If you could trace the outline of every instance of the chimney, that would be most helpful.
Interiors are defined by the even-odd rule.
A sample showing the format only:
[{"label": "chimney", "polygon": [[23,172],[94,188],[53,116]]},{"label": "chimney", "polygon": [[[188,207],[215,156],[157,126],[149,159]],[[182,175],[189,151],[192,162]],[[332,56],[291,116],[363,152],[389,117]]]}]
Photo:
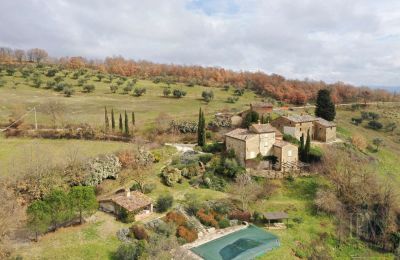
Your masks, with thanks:
[{"label": "chimney", "polygon": [[126,190],[125,188],[125,193],[126,197],[131,197],[130,189],[128,187]]}]

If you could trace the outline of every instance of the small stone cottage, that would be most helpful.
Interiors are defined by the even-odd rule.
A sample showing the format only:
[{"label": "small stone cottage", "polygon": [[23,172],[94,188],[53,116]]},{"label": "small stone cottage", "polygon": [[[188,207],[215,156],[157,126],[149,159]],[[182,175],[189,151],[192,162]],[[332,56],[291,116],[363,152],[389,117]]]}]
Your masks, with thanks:
[{"label": "small stone cottage", "polygon": [[131,191],[128,189],[124,191],[126,192],[118,193],[108,198],[102,199],[99,202],[100,209],[105,212],[112,213],[118,216],[122,210],[126,210],[126,212],[135,216],[135,220],[139,220],[142,219],[153,212],[153,204],[151,199],[142,193],[137,191]]},{"label": "small stone cottage", "polygon": [[324,142],[330,142],[336,140],[336,124],[321,118],[308,115],[291,115],[287,116],[282,116],[270,123],[284,134],[287,134],[292,136],[299,140],[303,134],[305,138],[309,132],[312,140],[316,140]]},{"label": "small stone cottage", "polygon": [[241,165],[246,166],[248,161],[255,158],[260,154],[263,156],[276,156],[277,161],[274,167],[277,170],[285,170],[285,165],[290,164],[292,166],[297,164],[298,160],[298,150],[297,146],[282,140],[282,135],[279,130],[278,130],[270,124],[261,124],[260,123],[251,125],[249,129],[238,128],[225,134],[225,139],[226,149],[234,151],[238,161]]}]

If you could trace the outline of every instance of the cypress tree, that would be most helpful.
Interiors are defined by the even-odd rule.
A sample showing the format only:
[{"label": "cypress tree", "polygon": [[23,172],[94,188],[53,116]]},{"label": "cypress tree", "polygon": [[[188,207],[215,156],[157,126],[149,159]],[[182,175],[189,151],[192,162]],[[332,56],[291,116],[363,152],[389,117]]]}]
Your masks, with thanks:
[{"label": "cypress tree", "polygon": [[125,122],[125,134],[128,135],[129,135],[129,127],[128,116],[126,110],[125,111],[125,116],[124,114],[125,118],[124,117],[125,121],[124,124]]},{"label": "cypress tree", "polygon": [[123,132],[123,129],[122,116],[120,112],[119,117],[119,128],[120,132]]},{"label": "cypress tree", "polygon": [[330,95],[330,91],[327,89],[322,89],[318,91],[316,103],[315,115],[329,121],[333,121],[336,115],[335,106],[332,100]]},{"label": "cypress tree", "polygon": [[304,158],[304,134],[302,134],[302,136],[300,138],[300,145],[299,149],[298,153],[299,151],[299,156],[300,160],[302,160],[303,162]]},{"label": "cypress tree", "polygon": [[199,112],[198,127],[198,145],[200,146],[204,146],[205,144],[205,125],[204,114],[200,108]]},{"label": "cypress tree", "polygon": [[132,118],[132,125],[135,126],[135,114],[133,111],[131,116]]},{"label": "cypress tree", "polygon": [[105,106],[105,131],[108,132],[109,130],[109,121],[107,109]]},{"label": "cypress tree", "polygon": [[114,112],[112,108],[111,115],[111,119],[112,129],[114,132],[115,128],[115,121]]},{"label": "cypress tree", "polygon": [[311,141],[310,132],[308,129],[306,142],[304,150],[305,157],[305,161],[309,162],[309,158],[311,147]]}]

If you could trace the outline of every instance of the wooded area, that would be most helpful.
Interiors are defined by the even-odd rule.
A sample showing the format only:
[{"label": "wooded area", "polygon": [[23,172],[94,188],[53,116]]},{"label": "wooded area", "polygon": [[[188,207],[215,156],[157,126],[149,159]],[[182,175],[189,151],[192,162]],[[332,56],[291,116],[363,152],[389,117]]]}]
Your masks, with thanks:
[{"label": "wooded area", "polygon": [[250,89],[261,95],[271,97],[280,101],[296,104],[303,104],[314,101],[318,90],[325,88],[330,89],[333,100],[336,103],[377,101],[388,101],[399,100],[399,96],[380,89],[372,89],[365,87],[356,87],[352,85],[341,82],[330,84],[320,81],[307,79],[301,80],[295,80],[287,79],[280,75],[274,74],[269,75],[263,72],[235,71],[217,67],[190,66],[171,64],[160,64],[141,60],[137,61],[124,58],[120,56],[114,57],[108,57],[103,60],[90,60],[83,57],[72,57],[50,58],[45,50],[37,49],[23,50],[0,47],[0,63],[17,64],[29,62],[41,62],[46,59],[47,62],[71,69],[78,69],[91,68],[102,72],[141,79],[148,79],[158,82],[163,82],[169,85],[177,82],[189,85],[200,85],[214,87],[222,87],[231,86],[235,88],[245,88]]}]

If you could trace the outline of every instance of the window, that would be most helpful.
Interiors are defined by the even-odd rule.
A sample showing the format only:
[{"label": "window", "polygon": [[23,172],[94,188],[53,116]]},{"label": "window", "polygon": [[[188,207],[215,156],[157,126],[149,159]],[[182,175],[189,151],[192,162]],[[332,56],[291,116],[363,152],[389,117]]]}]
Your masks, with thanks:
[{"label": "window", "polygon": [[289,150],[288,153],[288,157],[291,157],[292,155],[292,150]]}]

